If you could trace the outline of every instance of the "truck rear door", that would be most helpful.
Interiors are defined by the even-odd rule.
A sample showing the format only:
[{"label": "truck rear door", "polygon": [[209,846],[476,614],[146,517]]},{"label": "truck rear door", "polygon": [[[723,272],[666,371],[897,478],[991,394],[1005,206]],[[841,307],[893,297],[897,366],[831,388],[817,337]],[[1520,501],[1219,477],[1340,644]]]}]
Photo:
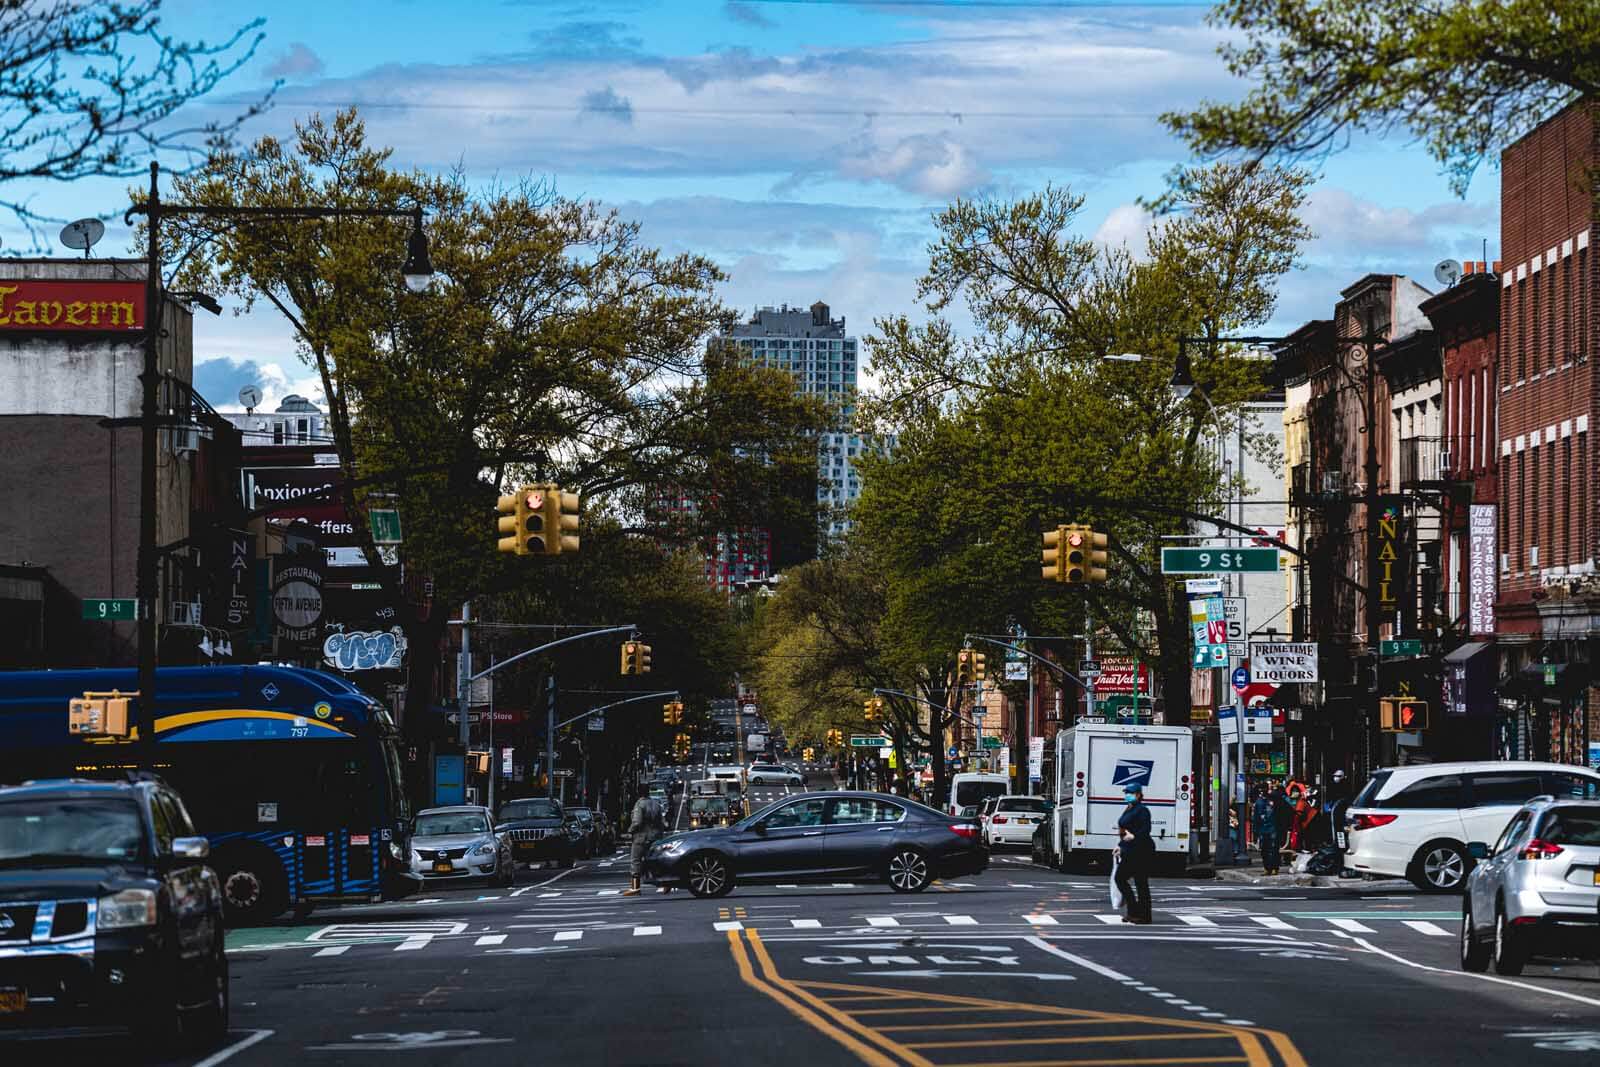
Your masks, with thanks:
[{"label": "truck rear door", "polygon": [[1164,839],[1171,841],[1179,831],[1176,823],[1177,739],[1169,737],[1143,737],[1131,735],[1097,734],[1079,740],[1090,745],[1088,833],[1116,835],[1118,821],[1124,806],[1124,789],[1135,784],[1141,788],[1152,816],[1152,835],[1159,847]]}]

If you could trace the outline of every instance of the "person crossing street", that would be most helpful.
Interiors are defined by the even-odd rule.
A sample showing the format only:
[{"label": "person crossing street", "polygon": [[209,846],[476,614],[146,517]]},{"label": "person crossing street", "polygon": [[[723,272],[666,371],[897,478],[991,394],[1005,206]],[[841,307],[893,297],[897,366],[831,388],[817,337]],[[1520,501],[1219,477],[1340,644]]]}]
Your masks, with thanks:
[{"label": "person crossing street", "polygon": [[640,895],[644,870],[644,861],[651,845],[666,832],[665,815],[660,803],[649,795],[640,795],[632,810],[629,828],[631,836],[630,851],[630,887],[621,894],[627,896]]},{"label": "person crossing street", "polygon": [[1151,901],[1148,876],[1155,845],[1151,835],[1152,818],[1148,807],[1144,804],[1141,786],[1131,785],[1125,789],[1124,797],[1126,806],[1118,821],[1119,842],[1116,883],[1128,910],[1124,922],[1147,925],[1152,922]]}]

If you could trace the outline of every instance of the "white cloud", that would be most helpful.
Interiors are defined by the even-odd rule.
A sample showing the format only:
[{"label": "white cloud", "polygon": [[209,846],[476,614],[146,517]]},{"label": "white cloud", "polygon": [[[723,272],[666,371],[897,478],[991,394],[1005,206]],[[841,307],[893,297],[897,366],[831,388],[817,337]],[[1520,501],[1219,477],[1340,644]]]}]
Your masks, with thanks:
[{"label": "white cloud", "polygon": [[1148,250],[1148,231],[1152,221],[1150,213],[1137,203],[1125,203],[1113,208],[1093,235],[1092,240],[1099,245],[1113,248],[1126,246],[1136,257],[1143,258]]},{"label": "white cloud", "polygon": [[[1492,244],[1498,244],[1498,204],[1455,200],[1429,205],[1419,210],[1386,206],[1339,188],[1323,186],[1313,190],[1303,217],[1315,234],[1310,253],[1320,258],[1341,257],[1367,260],[1432,255],[1462,255],[1463,244],[1476,254],[1478,238],[1489,237]],[[1474,254],[1463,258],[1480,258]]]},{"label": "white cloud", "polygon": [[967,149],[944,132],[937,134],[913,134],[888,145],[872,143],[868,137],[839,159],[838,170],[840,176],[862,180],[881,181],[930,199],[944,200],[969,192],[987,182],[990,176],[972,157]]}]

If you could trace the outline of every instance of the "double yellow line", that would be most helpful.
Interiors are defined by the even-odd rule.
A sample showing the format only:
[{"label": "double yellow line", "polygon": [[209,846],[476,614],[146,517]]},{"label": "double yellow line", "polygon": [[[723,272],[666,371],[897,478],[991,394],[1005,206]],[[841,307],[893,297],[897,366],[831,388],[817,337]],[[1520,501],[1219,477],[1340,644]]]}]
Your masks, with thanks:
[{"label": "double yellow line", "polygon": [[[1277,1031],[1184,1019],[1173,1019],[867,986],[792,980],[782,977],[756,930],[728,931],[730,950],[742,981],[781,1005],[812,1028],[843,1045],[871,1067],[939,1067],[916,1049],[998,1048],[1006,1046],[1030,1047],[1110,1042],[1183,1039],[1228,1040],[1238,1049],[1215,1049],[1232,1055],[1198,1055],[1116,1061],[1128,1064],[1171,1064],[1236,1063],[1251,1067],[1306,1067],[1305,1061],[1286,1035]],[[909,1046],[890,1037],[888,1031],[908,1031],[925,1037],[935,1030],[1006,1030],[1052,1025],[1075,1025],[1118,1024],[1159,1028],[1159,1033],[1063,1038],[990,1037],[980,1041],[921,1041]],[[968,1015],[985,1012],[1031,1015],[1033,1019],[872,1027],[856,1016],[949,1014]],[[1103,1060],[1010,1061],[1010,1067],[1020,1067],[1020,1063],[1099,1063]],[[1008,1061],[985,1061],[985,1067],[1008,1067]],[[830,994],[826,1000],[811,990]]]}]

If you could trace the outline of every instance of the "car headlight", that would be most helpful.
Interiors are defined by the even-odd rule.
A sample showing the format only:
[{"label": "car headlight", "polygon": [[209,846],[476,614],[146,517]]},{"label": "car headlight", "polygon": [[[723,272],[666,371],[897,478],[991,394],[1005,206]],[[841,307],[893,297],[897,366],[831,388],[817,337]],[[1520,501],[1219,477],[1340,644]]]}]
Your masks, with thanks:
[{"label": "car headlight", "polygon": [[[397,861],[404,861],[406,858],[406,853],[397,842],[391,841],[388,844],[388,849],[392,858]],[[410,853],[412,860],[418,859],[414,851]]]},{"label": "car headlight", "polygon": [[496,843],[492,840],[486,840],[476,845],[471,851],[471,855],[476,856],[484,856],[492,854],[496,851]]},{"label": "car headlight", "polygon": [[112,895],[102,897],[97,901],[96,928],[103,930],[130,928],[154,925],[157,920],[157,897],[155,892],[147,889],[127,889]]}]

